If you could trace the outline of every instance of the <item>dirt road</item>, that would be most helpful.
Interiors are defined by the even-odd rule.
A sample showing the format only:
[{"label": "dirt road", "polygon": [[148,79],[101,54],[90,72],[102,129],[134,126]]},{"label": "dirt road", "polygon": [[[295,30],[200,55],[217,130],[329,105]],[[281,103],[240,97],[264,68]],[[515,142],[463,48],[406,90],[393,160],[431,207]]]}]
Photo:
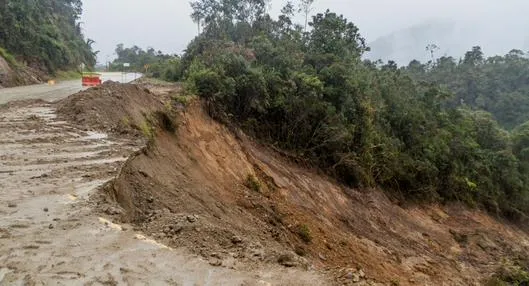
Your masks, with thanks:
[{"label": "dirt road", "polygon": [[[73,126],[69,123],[57,120],[54,105],[41,102],[0,105],[0,211],[0,285],[320,285],[325,284],[321,277],[311,272],[272,266],[262,269],[232,269],[212,266],[201,258],[191,255],[184,250],[172,249],[146,237],[127,225],[116,225],[95,212],[96,203],[88,198],[96,189],[115,176],[121,165],[131,153],[139,148],[138,142],[110,138],[105,134],[83,130],[83,126]],[[37,86],[0,90],[0,102],[6,102],[14,98],[37,98],[51,100],[65,96],[80,88],[69,82],[52,87]],[[113,214],[121,210],[108,206],[107,213]]]},{"label": "dirt road", "polygon": [[[42,99],[48,101],[54,101],[68,96],[81,90],[86,89],[81,86],[81,80],[70,80],[68,81],[58,82],[57,84],[53,85],[44,84],[25,86],[13,88],[0,89],[0,104],[4,104],[10,101],[17,100],[38,99]],[[118,73],[102,73],[102,80],[105,81],[110,80],[118,82],[130,82],[140,75],[130,73],[126,74]]]}]

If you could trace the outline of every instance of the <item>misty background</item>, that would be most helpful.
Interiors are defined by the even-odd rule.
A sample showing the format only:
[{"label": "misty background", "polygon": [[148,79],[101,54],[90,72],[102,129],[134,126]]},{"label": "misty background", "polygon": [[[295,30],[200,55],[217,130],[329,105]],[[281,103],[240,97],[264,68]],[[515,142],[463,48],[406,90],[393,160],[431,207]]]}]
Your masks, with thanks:
[{"label": "misty background", "polygon": [[[358,26],[372,49],[365,57],[371,59],[394,60],[401,65],[406,64],[413,59],[427,61],[431,56],[424,48],[429,44],[435,44],[440,48],[436,53],[436,57],[447,55],[459,58],[473,46],[480,45],[487,56],[506,53],[515,48],[527,52],[529,48],[529,17],[525,17],[529,9],[529,1],[519,0],[467,0],[463,1],[451,0],[335,0],[315,1],[313,14],[329,9],[345,16]],[[190,20],[191,9],[187,0],[85,0],[82,20],[85,36],[96,41],[95,49],[100,51],[98,61],[102,63],[115,59],[114,50],[117,44],[122,43],[126,46],[138,45],[143,48],[152,47],[165,53],[182,53],[189,41],[197,35],[197,25]],[[272,15],[276,16],[287,1],[272,0]]]}]

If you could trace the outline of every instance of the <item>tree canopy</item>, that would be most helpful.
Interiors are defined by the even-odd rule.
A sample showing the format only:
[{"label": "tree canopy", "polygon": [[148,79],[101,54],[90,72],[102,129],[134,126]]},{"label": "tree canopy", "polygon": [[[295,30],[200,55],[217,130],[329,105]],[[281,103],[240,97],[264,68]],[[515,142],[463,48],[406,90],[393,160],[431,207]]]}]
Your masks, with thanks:
[{"label": "tree canopy", "polygon": [[490,112],[503,128],[512,129],[529,120],[529,59],[521,50],[514,50],[503,56],[496,56],[485,58],[481,47],[476,46],[466,53],[462,59],[458,61],[451,57],[443,57],[424,64],[414,60],[406,69],[410,76],[418,81],[428,81],[442,86],[456,95],[447,103],[452,106],[464,106],[476,110],[484,110]]},{"label": "tree canopy", "polygon": [[82,63],[90,67],[94,66],[96,62],[96,56],[91,47],[94,41],[84,39],[79,19],[82,12],[82,2],[78,0],[49,0],[45,1],[29,0],[12,0],[8,1],[0,1],[0,47],[4,48],[29,65],[51,73],[61,69],[69,69],[76,68]]},{"label": "tree canopy", "polygon": [[361,60],[368,48],[357,27],[341,15],[328,11],[314,15],[308,22],[309,29],[295,23],[296,3],[288,2],[277,19],[272,19],[263,8],[265,1],[253,0],[234,1],[214,0],[196,0],[191,3],[194,20],[201,24],[202,31],[189,45],[182,59],[181,68],[187,90],[204,98],[212,116],[222,121],[234,123],[256,138],[310,162],[349,186],[380,187],[395,197],[431,201],[458,201],[485,208],[493,213],[515,218],[525,218],[529,212],[529,123],[525,106],[529,96],[526,88],[529,63],[520,51],[514,51],[503,57],[484,58],[480,48],[475,46],[460,62],[444,57],[426,64],[415,61],[400,69],[394,62],[382,63]]},{"label": "tree canopy", "polygon": [[[117,57],[110,65],[109,68],[112,71],[132,71],[145,73],[146,75],[170,81],[176,81],[181,78],[180,57],[175,55],[167,55],[160,51],[157,51],[153,48],[148,48],[145,50],[137,46],[133,46],[129,48],[125,48],[123,44],[118,44],[115,50]],[[125,62],[129,64],[129,67],[124,67]]]}]

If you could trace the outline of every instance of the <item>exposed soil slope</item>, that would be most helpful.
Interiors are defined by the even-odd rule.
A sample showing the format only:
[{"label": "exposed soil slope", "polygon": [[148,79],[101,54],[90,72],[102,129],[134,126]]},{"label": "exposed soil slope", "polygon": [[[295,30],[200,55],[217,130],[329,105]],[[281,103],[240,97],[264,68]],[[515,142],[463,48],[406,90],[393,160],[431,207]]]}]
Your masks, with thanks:
[{"label": "exposed soil slope", "polygon": [[42,75],[30,68],[23,66],[12,66],[0,55],[0,88],[4,88],[17,86],[34,84],[42,82]]},{"label": "exposed soil slope", "polygon": [[[343,187],[315,171],[300,168],[274,152],[255,143],[240,135],[238,139],[228,130],[208,117],[196,102],[176,119],[180,125],[176,133],[159,130],[150,145],[130,158],[110,189],[112,196],[127,210],[123,218],[170,246],[185,246],[225,266],[244,267],[241,263],[263,261],[280,263],[287,266],[308,265],[330,271],[335,275],[337,283],[354,283],[365,272],[368,279],[384,283],[431,285],[479,285],[494,273],[504,260],[510,260],[529,255],[529,244],[526,233],[477,211],[472,211],[459,206],[400,207],[394,204],[381,192],[374,190],[359,191]],[[288,251],[300,254],[291,257]]]},{"label": "exposed soil slope", "polygon": [[183,247],[206,258],[211,265],[255,273],[266,267],[297,267],[296,274],[283,275],[281,271],[269,272],[286,285],[307,285],[307,280],[323,284],[306,268],[313,268],[331,275],[336,284],[361,284],[441,285],[480,285],[508,261],[523,260],[529,256],[529,242],[527,234],[517,228],[483,213],[460,206],[397,206],[378,190],[356,190],[344,187],[314,170],[303,168],[272,150],[254,142],[239,132],[233,132],[210,118],[196,101],[179,113],[167,100],[171,97],[165,90],[161,96],[134,85],[109,84],[74,96],[59,103],[59,112],[62,117],[90,129],[104,129],[115,133],[140,134],[150,137],[147,146],[132,155],[122,167],[116,179],[106,187],[107,193],[124,208],[124,212],[109,212],[116,218],[135,225],[137,230],[146,233],[161,243],[176,248]]}]

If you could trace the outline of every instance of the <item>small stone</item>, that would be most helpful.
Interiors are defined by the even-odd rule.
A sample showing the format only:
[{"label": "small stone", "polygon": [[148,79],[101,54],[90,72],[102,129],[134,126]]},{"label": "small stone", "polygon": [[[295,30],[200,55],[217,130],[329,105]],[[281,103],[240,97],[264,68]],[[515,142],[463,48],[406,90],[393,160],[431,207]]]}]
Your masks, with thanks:
[{"label": "small stone", "polygon": [[348,271],[343,277],[348,280],[352,280],[354,273],[352,271]]},{"label": "small stone", "polygon": [[219,259],[216,259],[212,260],[208,263],[212,266],[217,267],[222,266],[222,261]]},{"label": "small stone", "polygon": [[324,261],[326,261],[327,260],[325,256],[321,254],[319,254],[319,258]]},{"label": "small stone", "polygon": [[296,261],[296,257],[294,253],[287,253],[280,255],[278,258],[278,263],[286,267],[294,267],[298,265],[298,262]]},{"label": "small stone", "polygon": [[231,240],[232,243],[234,244],[238,244],[243,242],[242,238],[238,236],[233,236]]},{"label": "small stone", "polygon": [[15,208],[18,206],[16,204],[12,203],[8,203],[8,207],[11,208]]},{"label": "small stone", "polygon": [[214,258],[221,259],[221,257],[219,253],[212,253],[210,256]]},{"label": "small stone", "polygon": [[190,223],[193,223],[197,221],[197,218],[194,216],[189,215],[188,214],[187,219]]},{"label": "small stone", "polygon": [[359,274],[355,274],[357,273],[353,274],[352,279],[353,282],[355,283],[360,281],[360,277]]},{"label": "small stone", "polygon": [[364,271],[363,270],[359,270],[358,273],[358,274],[361,278],[365,278],[366,275]]},{"label": "small stone", "polygon": [[51,224],[48,226],[49,229],[53,229],[54,228],[53,224]]},{"label": "small stone", "polygon": [[118,215],[122,213],[121,209],[114,207],[108,207],[105,211],[106,214],[111,215]]},{"label": "small stone", "polygon": [[122,231],[127,231],[128,229],[129,228],[123,226],[121,227]]},{"label": "small stone", "polygon": [[48,212],[50,210],[46,207],[44,208],[43,209],[44,212]]},{"label": "small stone", "polygon": [[147,200],[148,203],[153,203],[154,202],[154,198],[153,197],[149,197]]}]

